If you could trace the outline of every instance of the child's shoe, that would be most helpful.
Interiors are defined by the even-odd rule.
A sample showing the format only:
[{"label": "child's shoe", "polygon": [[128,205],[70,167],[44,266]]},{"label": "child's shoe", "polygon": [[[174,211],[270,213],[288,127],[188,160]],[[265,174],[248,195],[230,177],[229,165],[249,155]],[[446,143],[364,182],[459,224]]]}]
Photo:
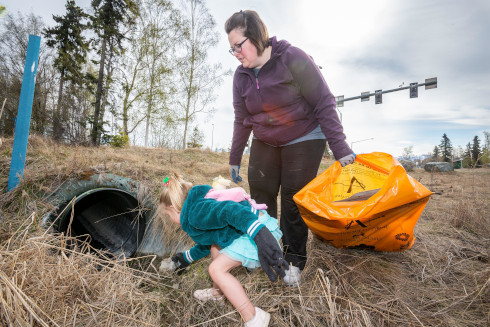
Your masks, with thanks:
[{"label": "child's shoe", "polygon": [[202,302],[211,301],[213,301],[219,303],[224,303],[224,295],[214,295],[212,292],[216,290],[212,288],[207,288],[209,289],[196,290],[193,295],[196,299]]},{"label": "child's shoe", "polygon": [[266,327],[269,325],[270,319],[270,314],[257,307],[255,307],[255,312],[256,310],[255,316],[250,320],[243,325],[246,327]]}]

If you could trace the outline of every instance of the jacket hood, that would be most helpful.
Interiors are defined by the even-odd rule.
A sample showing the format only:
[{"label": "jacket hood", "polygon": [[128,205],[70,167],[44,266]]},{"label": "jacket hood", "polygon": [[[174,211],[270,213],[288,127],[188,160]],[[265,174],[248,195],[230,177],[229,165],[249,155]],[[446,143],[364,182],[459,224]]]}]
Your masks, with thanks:
[{"label": "jacket hood", "polygon": [[271,59],[273,57],[282,55],[291,45],[288,41],[284,40],[282,40],[278,41],[275,36],[269,39],[271,40],[269,41],[272,47]]},{"label": "jacket hood", "polygon": [[[278,41],[275,36],[274,36],[269,39],[270,46],[271,45],[272,46],[271,57],[269,60],[276,58],[282,55],[291,45],[288,41],[284,40],[282,40]],[[239,65],[237,69],[239,71],[250,71],[253,70],[249,68],[245,68],[241,65]]]}]

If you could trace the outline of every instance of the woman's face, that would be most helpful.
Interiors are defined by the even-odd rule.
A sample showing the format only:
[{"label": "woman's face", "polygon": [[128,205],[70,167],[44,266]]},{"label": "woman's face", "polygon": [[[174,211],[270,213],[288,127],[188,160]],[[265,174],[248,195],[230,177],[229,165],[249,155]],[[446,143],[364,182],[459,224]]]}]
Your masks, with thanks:
[{"label": "woman's face", "polygon": [[[250,40],[245,37],[241,29],[233,29],[228,35],[231,50],[232,49],[239,50],[233,52],[234,56],[239,60],[244,68],[254,68],[258,66],[257,57],[258,59],[257,50]],[[241,44],[241,47],[238,45]],[[242,41],[247,40],[244,42]]]}]

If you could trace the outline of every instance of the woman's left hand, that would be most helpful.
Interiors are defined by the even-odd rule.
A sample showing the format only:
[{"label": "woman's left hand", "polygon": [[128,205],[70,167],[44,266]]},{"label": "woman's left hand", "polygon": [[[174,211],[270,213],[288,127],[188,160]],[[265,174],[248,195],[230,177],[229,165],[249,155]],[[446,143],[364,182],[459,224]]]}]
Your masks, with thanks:
[{"label": "woman's left hand", "polygon": [[357,154],[353,153],[351,154],[350,154],[341,158],[338,160],[342,167],[346,167],[344,166],[351,164],[355,161],[356,155]]}]

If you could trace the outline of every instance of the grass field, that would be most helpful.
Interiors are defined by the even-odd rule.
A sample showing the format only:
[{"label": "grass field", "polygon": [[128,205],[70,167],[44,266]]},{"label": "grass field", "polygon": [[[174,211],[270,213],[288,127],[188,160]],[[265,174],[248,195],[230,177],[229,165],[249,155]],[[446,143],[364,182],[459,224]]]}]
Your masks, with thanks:
[{"label": "grass field", "polygon": [[[144,184],[156,203],[163,178],[175,170],[195,184],[209,184],[218,174],[228,178],[228,155],[192,149],[181,151],[132,147],[123,149],[75,147],[61,145],[34,136],[29,142],[24,178],[19,187],[6,194],[12,144],[12,139],[4,139],[0,152],[0,326],[239,326],[241,322],[239,315],[231,305],[201,304],[192,298],[194,289],[210,287],[210,279],[207,273],[208,258],[195,263],[187,273],[180,276],[159,273],[157,268],[161,259],[151,256],[116,261],[108,259],[102,254],[97,255],[65,248],[70,237],[51,234],[39,225],[42,218],[54,208],[47,200],[48,196],[67,180],[81,177],[88,171],[127,176]],[[447,173],[431,173],[416,171],[409,174],[438,195],[433,195],[415,228],[416,242],[410,250],[403,252],[373,252],[365,250],[337,249],[311,236],[308,244],[309,256],[301,287],[286,287],[281,282],[271,283],[260,269],[249,274],[244,268],[237,268],[234,273],[240,279],[253,303],[272,314],[271,326],[488,326],[490,322],[489,284],[490,186],[490,169],[464,170]],[[163,237],[185,239],[182,233],[172,231]],[[333,161],[324,160],[320,169],[325,170]],[[245,157],[241,167],[246,167],[249,158]],[[247,180],[246,169],[242,169],[243,180]]]}]

